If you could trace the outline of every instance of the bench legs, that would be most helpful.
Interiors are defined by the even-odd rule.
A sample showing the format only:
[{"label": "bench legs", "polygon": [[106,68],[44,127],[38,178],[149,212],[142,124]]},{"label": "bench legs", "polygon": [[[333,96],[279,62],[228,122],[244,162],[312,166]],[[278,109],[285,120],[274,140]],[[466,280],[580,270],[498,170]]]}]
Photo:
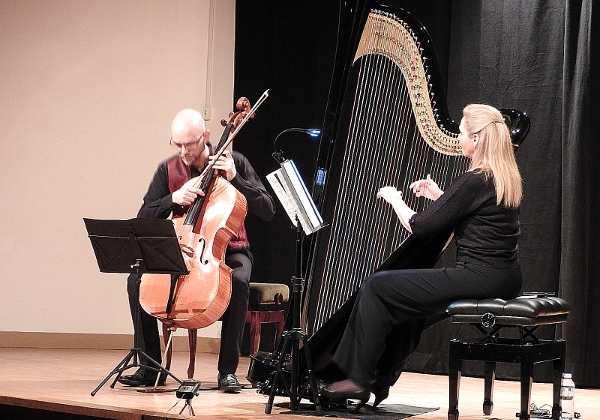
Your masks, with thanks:
[{"label": "bench legs", "polygon": [[[552,419],[555,420],[560,420],[560,417],[562,409],[560,402],[560,391],[561,387],[562,375],[565,370],[565,359],[566,358],[562,357],[553,361],[553,396]],[[566,348],[566,342],[561,340],[560,342],[561,348],[561,352],[564,356]]]},{"label": "bench legs", "polygon": [[462,364],[462,360],[477,360],[484,361],[484,394],[483,413],[491,416],[493,408],[493,391],[495,376],[496,362],[520,363],[520,394],[521,399],[520,410],[517,416],[521,420],[527,420],[531,418],[529,412],[533,379],[533,367],[535,363],[546,361],[553,361],[553,396],[552,419],[559,420],[561,411],[560,402],[560,388],[562,375],[565,365],[565,352],[566,342],[561,340],[519,345],[463,342],[455,339],[450,341],[449,358],[449,399],[448,420],[458,420],[459,416],[458,403]]},{"label": "bench legs", "polygon": [[530,360],[521,360],[521,381],[520,385],[521,391],[521,409],[518,418],[522,420],[526,420],[530,419],[529,411],[530,405],[530,399],[531,391],[533,380],[533,362]]},{"label": "bench legs", "polygon": [[483,413],[486,415],[491,415],[493,410],[493,390],[495,378],[496,362],[485,362],[484,367],[484,394]]},{"label": "bench legs", "polygon": [[451,340],[449,352],[450,352],[449,363],[449,399],[448,420],[458,420],[459,416],[458,407],[458,402],[460,381],[462,366],[462,360],[460,357],[460,342],[457,340]]}]

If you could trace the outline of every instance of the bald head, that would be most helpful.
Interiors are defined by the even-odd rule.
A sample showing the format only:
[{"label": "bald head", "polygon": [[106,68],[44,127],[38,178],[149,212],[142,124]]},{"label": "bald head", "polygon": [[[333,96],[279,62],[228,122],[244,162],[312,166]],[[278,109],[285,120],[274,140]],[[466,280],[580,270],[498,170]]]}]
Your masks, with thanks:
[{"label": "bald head", "polygon": [[198,139],[205,132],[205,122],[200,112],[192,109],[183,109],[177,113],[172,122],[171,127],[171,135],[174,141],[184,143],[191,139]]},{"label": "bald head", "polygon": [[172,122],[171,127],[171,144],[176,147],[179,155],[186,164],[195,166],[198,168],[203,167],[209,154],[208,146],[210,133],[206,128],[204,120],[200,112],[192,109],[183,109],[177,113]]}]

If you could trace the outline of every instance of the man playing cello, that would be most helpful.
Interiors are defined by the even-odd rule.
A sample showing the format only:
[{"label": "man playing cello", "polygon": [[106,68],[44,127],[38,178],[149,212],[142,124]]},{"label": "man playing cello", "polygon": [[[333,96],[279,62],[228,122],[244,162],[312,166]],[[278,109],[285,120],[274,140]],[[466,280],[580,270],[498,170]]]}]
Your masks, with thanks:
[{"label": "man playing cello", "polygon": [[[171,125],[171,145],[177,150],[177,154],[170,157],[160,163],[150,183],[137,217],[167,218],[173,214],[182,213],[204,191],[194,186],[196,179],[209,163],[246,198],[249,211],[264,220],[269,220],[275,215],[275,203],[246,157],[235,151],[226,151],[217,158],[213,157],[214,150],[209,141],[210,133],[200,112],[190,109],[184,109],[176,114]],[[235,375],[239,360],[241,341],[248,307],[249,285],[253,262],[244,224],[236,237],[232,238],[227,247],[224,263],[233,270],[231,281],[232,291],[229,305],[222,317],[221,338],[218,365],[218,387],[223,392],[238,392],[242,389]],[[136,339],[141,350],[156,361],[161,361],[160,339],[156,319],[140,308],[140,325],[136,325],[134,309],[138,305],[134,301],[136,294],[136,274],[128,276],[128,291]],[[154,385],[157,375],[156,371],[140,367],[134,374],[119,377],[119,382],[131,386],[147,386]],[[162,377],[159,382],[165,383]]]}]

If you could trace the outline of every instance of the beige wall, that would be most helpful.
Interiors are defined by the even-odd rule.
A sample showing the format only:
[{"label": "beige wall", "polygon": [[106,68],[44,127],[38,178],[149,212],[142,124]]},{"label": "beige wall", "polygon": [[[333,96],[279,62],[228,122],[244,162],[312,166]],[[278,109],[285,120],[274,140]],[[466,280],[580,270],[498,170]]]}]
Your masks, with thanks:
[{"label": "beige wall", "polygon": [[[1,0],[0,5],[0,233],[0,331],[112,334],[130,334],[132,330],[126,294],[126,274],[100,274],[82,218],[123,219],[134,218],[157,163],[174,151],[168,146],[170,121],[178,110],[185,107],[201,109],[210,104],[213,118],[207,124],[213,132],[221,132],[219,119],[228,115],[233,99],[233,64],[235,0]],[[215,22],[212,74],[208,74],[211,6]],[[200,333],[211,336],[218,335],[218,324]],[[212,86],[207,98],[207,77]]]}]

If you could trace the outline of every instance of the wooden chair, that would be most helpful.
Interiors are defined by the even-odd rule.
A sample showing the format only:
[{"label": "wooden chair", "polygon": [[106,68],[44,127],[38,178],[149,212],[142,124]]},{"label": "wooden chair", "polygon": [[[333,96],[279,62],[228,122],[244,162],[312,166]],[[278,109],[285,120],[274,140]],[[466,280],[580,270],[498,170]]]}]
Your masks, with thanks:
[{"label": "wooden chair", "polygon": [[[275,305],[281,305],[289,300],[289,287],[283,284],[265,283],[256,283],[250,282],[249,308],[246,318],[246,323],[250,323],[250,340],[251,354],[257,353],[260,344],[261,326],[262,323],[276,323],[277,331],[275,338],[275,348],[281,337],[285,323],[284,309],[272,310],[266,310],[265,308]],[[195,370],[195,360],[197,345],[197,329],[188,329],[188,336],[189,350],[190,354],[187,372],[188,378],[193,378]],[[169,327],[163,324],[163,338],[166,347],[172,331]],[[172,353],[172,344],[167,351],[165,367],[168,371],[171,365]]]},{"label": "wooden chair", "polygon": [[261,334],[261,327],[262,323],[276,323],[276,332],[274,340],[275,349],[281,338],[285,323],[285,314],[283,309],[272,310],[272,305],[281,305],[289,300],[289,288],[286,284],[272,283],[255,283],[251,282],[250,286],[249,309],[246,318],[246,323],[250,323],[250,354],[256,354],[259,350]]},{"label": "wooden chair", "polygon": [[[187,378],[192,379],[195,371],[195,360],[197,345],[197,329],[188,329],[189,360],[187,372]],[[163,328],[163,338],[165,345],[165,349],[167,346],[167,344],[172,331],[166,324],[162,324]],[[173,347],[171,343],[166,354],[165,368],[168,370],[170,369]]]}]

